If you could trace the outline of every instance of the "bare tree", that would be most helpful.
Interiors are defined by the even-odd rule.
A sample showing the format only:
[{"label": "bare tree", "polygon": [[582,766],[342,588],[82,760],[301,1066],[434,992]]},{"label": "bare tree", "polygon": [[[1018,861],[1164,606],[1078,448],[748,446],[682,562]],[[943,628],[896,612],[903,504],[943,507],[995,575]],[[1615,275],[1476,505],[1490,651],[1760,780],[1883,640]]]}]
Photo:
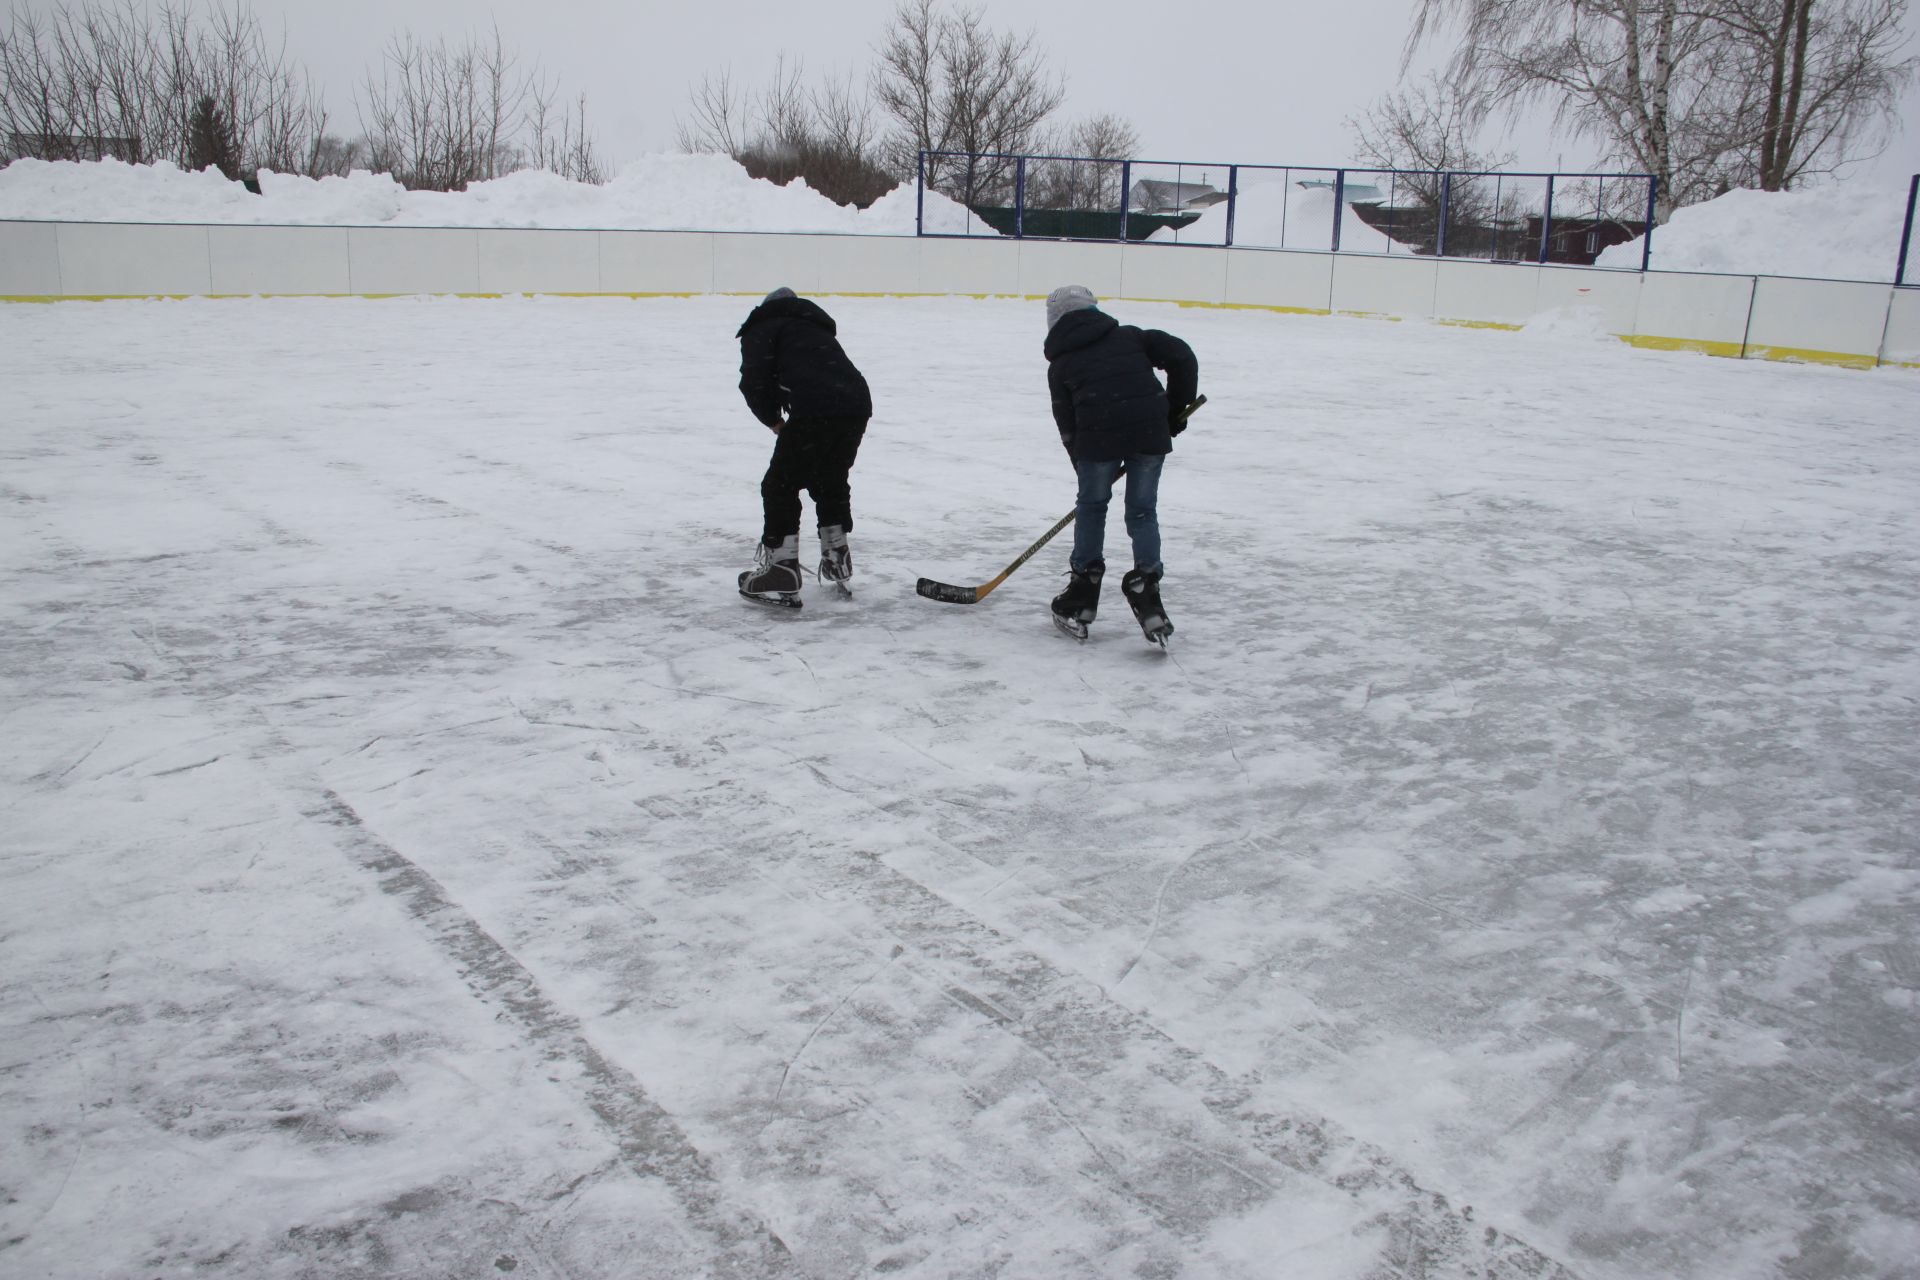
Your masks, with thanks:
[{"label": "bare tree", "polygon": [[584,97],[572,108],[557,109],[554,86],[507,48],[497,26],[485,39],[471,38],[456,47],[442,40],[428,45],[404,30],[389,40],[378,81],[370,73],[364,82],[360,113],[371,167],[388,172],[409,189],[452,191],[523,168],[544,167],[580,181],[599,181],[602,171],[586,128]]},{"label": "bare tree", "polygon": [[677,144],[681,151],[694,154],[709,153],[736,156],[746,149],[751,106],[733,82],[730,70],[707,74],[690,90],[690,116],[676,121]]},{"label": "bare tree", "polygon": [[1737,146],[1739,180],[1765,190],[1785,190],[1808,176],[1830,172],[1860,146],[1878,141],[1895,119],[1895,106],[1917,59],[1893,60],[1902,42],[1903,0],[1723,0],[1716,17],[1729,31],[1741,64]]},{"label": "bare tree", "polygon": [[526,122],[531,163],[533,167],[552,172],[577,182],[597,184],[605,181],[605,173],[585,123],[585,94],[579,96],[572,107],[555,108],[552,87],[542,84],[531,89]]},{"label": "bare tree", "polygon": [[965,203],[1005,203],[1011,194],[1013,162],[1005,157],[1031,151],[1045,121],[1064,99],[1064,84],[1050,73],[1033,36],[991,31],[978,7],[944,11],[938,0],[902,0],[878,50],[880,62],[873,75],[873,96],[895,127],[887,142],[887,156],[896,173],[912,173],[921,151],[956,153],[953,158],[929,158],[928,183]]},{"label": "bare tree", "polygon": [[1454,78],[1493,105],[1519,108],[1538,101],[1553,107],[1555,124],[1574,134],[1600,138],[1613,159],[1652,174],[1659,182],[1662,219],[1676,206],[1710,195],[1723,179],[1721,162],[1730,147],[1724,83],[1717,74],[1719,26],[1691,0],[1592,0],[1573,6],[1554,0],[1421,0],[1407,51],[1444,19],[1458,18],[1461,40],[1450,69]]},{"label": "bare tree", "polygon": [[11,154],[53,159],[94,159],[109,156],[136,163],[164,160],[191,166],[197,117],[204,128],[212,119],[202,109],[207,100],[236,147],[235,173],[246,177],[259,167],[294,169],[327,120],[303,73],[286,58],[284,40],[272,45],[256,17],[243,7],[215,8],[203,19],[188,7],[163,4],[156,9],[128,0],[113,4],[88,1],[43,18],[15,9],[0,36],[0,142]]},{"label": "bare tree", "polygon": [[1393,187],[1410,195],[1413,207],[1434,213],[1433,219],[1414,219],[1422,235],[1437,238],[1440,211],[1444,205],[1449,223],[1456,227],[1486,227],[1514,216],[1515,200],[1498,184],[1477,176],[1505,168],[1515,159],[1511,151],[1489,152],[1479,149],[1476,141],[1485,117],[1484,106],[1467,87],[1431,74],[1410,88],[1381,96],[1358,117],[1346,120],[1362,157],[1392,174]]},{"label": "bare tree", "polygon": [[784,184],[797,177],[836,202],[865,207],[899,183],[877,159],[874,111],[851,73],[808,89],[800,63],[789,66],[784,56],[778,59],[767,86],[756,94],[737,89],[729,71],[705,76],[691,91],[691,116],[677,122],[678,141],[683,151],[727,154],[739,162],[751,176]]},{"label": "bare tree", "polygon": [[1028,161],[1026,198],[1029,208],[1072,210],[1118,210],[1121,201],[1122,161],[1133,158],[1139,147],[1138,132],[1127,119],[1107,112],[1077,121],[1063,136],[1041,136],[1033,145],[1051,158]]},{"label": "bare tree", "polygon": [[1893,63],[1901,0],[1580,0],[1421,0],[1405,54],[1446,23],[1460,28],[1451,73],[1494,105],[1517,108],[1536,101],[1552,106],[1557,126],[1604,141],[1611,159],[1653,174],[1660,184],[1658,216],[1742,182],[1787,184],[1819,163],[1831,168],[1878,121],[1887,120],[1914,63]]},{"label": "bare tree", "polygon": [[1345,121],[1355,138],[1360,156],[1381,168],[1403,172],[1423,199],[1437,198],[1437,177],[1419,186],[1422,176],[1448,172],[1485,172],[1503,168],[1513,162],[1514,153],[1481,151],[1476,141],[1485,117],[1484,104],[1467,88],[1431,73],[1411,88],[1382,95],[1359,116]]},{"label": "bare tree", "polygon": [[497,27],[489,44],[471,38],[462,46],[449,46],[444,40],[426,45],[404,30],[392,37],[385,51],[381,77],[365,79],[361,118],[373,164],[410,189],[452,191],[521,167],[521,157],[510,142],[511,126],[532,88],[531,77],[517,70],[517,58],[506,51]]}]

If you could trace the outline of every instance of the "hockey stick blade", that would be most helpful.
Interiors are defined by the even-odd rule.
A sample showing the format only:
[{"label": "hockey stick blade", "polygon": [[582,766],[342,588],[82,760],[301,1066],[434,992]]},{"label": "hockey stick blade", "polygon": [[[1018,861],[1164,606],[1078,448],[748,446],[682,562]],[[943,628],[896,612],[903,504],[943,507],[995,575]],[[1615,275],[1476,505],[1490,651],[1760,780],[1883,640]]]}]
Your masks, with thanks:
[{"label": "hockey stick blade", "polygon": [[979,598],[979,587],[951,585],[923,577],[917,580],[916,591],[920,596],[941,602],[959,604],[970,604],[977,603]]}]

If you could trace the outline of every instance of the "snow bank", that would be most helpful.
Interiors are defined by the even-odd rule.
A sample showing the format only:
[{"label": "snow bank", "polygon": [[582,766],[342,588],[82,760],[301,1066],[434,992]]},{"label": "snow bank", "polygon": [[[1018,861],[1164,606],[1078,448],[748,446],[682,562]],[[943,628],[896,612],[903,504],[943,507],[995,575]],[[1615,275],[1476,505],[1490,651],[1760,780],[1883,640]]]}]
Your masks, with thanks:
[{"label": "snow bank", "polygon": [[[639,158],[605,185],[582,184],[542,171],[522,171],[454,193],[408,192],[388,175],[357,171],[350,176],[315,179],[262,171],[258,196],[212,171],[187,172],[170,163],[16,161],[0,170],[0,219],[108,222],[686,230],[911,235],[915,231],[916,190],[909,182],[862,211],[836,204],[797,179],[785,186],[749,177],[738,163],[719,155],[663,154]],[[1897,259],[1906,190],[1856,183],[1784,194],[1742,190],[1679,211],[1655,233],[1652,266],[1659,270],[1891,281]],[[1330,246],[1332,194],[1255,171],[1242,184],[1235,214],[1235,244],[1324,250]],[[928,191],[923,202],[929,232],[994,234],[955,201]],[[1227,207],[1212,207],[1177,237],[1187,243],[1222,243]],[[1350,216],[1342,230],[1343,251],[1389,252],[1388,239]],[[1604,251],[1598,265],[1638,269],[1642,251],[1638,240]]]},{"label": "snow bank", "polygon": [[[672,154],[643,157],[605,185],[583,184],[543,171],[521,171],[453,193],[407,191],[389,175],[357,171],[347,177],[310,178],[262,171],[258,196],[213,171],[187,172],[166,161],[134,166],[110,159],[94,162],[15,161],[0,172],[0,219],[232,224],[355,225],[815,232],[911,236],[915,229],[916,192],[911,184],[900,186],[865,211],[836,204],[797,179],[785,186],[749,177],[740,165],[724,156]],[[966,211],[957,203],[930,191],[924,198],[928,230],[966,231]]]},{"label": "snow bank", "polygon": [[[1651,264],[1656,270],[1713,272],[1892,282],[1898,256],[1907,191],[1882,185],[1855,183],[1808,190],[1772,193],[1743,189],[1680,210],[1654,232]],[[1604,250],[1597,265],[1637,269],[1643,256],[1641,239]]]}]

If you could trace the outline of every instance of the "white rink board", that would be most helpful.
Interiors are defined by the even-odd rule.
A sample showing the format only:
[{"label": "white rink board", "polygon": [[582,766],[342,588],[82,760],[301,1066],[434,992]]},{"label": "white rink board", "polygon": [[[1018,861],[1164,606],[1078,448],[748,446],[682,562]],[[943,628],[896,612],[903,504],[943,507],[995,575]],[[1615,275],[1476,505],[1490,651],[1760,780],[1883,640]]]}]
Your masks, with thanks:
[{"label": "white rink board", "polygon": [[351,289],[354,293],[393,294],[479,293],[477,231],[468,229],[356,228],[349,229]]},{"label": "white rink board", "polygon": [[1744,342],[1749,305],[1754,289],[1753,277],[1663,273],[1649,273],[1643,280],[1634,337],[1739,348]]},{"label": "white rink board", "polygon": [[1889,305],[1886,329],[1877,355],[1882,362],[1920,367],[1920,288],[1895,288]]},{"label": "white rink board", "polygon": [[599,233],[600,290],[611,293],[705,293],[714,291],[714,234],[701,232],[662,232],[604,231]]},{"label": "white rink board", "polygon": [[714,238],[713,292],[762,295],[782,285],[803,294],[832,291],[823,281],[819,244],[828,237],[747,233],[715,233]]},{"label": "white rink board", "polygon": [[1021,241],[1017,242],[1019,259],[1019,280],[1016,292],[1030,296],[1044,296],[1060,286],[1072,284],[1084,285],[1098,297],[1112,297],[1120,295],[1123,283],[1121,245],[1038,241]]},{"label": "white rink board", "polygon": [[58,241],[59,223],[0,222],[0,296],[29,297],[57,296],[63,292],[60,272]]},{"label": "white rink board", "polygon": [[1876,353],[1886,329],[1887,309],[1893,287],[1868,283],[1765,277],[1757,280],[1747,339],[1750,354],[1761,348],[1777,348],[1782,355],[1813,352]]},{"label": "white rink board", "polygon": [[313,227],[218,226],[208,228],[212,291],[217,294],[303,295],[310,294],[330,295],[349,292],[350,278],[348,234],[345,228]]},{"label": "white rink board", "polygon": [[1233,249],[1219,251],[1227,261],[1226,302],[1231,305],[1266,306],[1327,313],[1331,308],[1334,255],[1325,253],[1303,253],[1267,250]]},{"label": "white rink board", "polygon": [[817,236],[811,247],[819,266],[820,277],[834,282],[834,292],[868,294],[910,294],[920,292],[920,261],[916,238],[910,237]]},{"label": "white rink board", "polygon": [[988,239],[965,238],[925,238],[920,241],[920,288],[923,293],[1011,295],[1019,293],[1020,273],[1019,244],[998,238]]},{"label": "white rink board", "polygon": [[1537,269],[1536,315],[1571,310],[1599,309],[1606,332],[1628,336],[1635,332],[1642,277],[1639,273],[1547,265]]},{"label": "white rink board", "polygon": [[1134,299],[1168,300],[1219,303],[1227,300],[1228,259],[1226,254],[1215,250],[1187,249],[1145,244],[1127,245],[1121,253],[1121,296]]},{"label": "white rink board", "polygon": [[1644,344],[1697,347],[1718,354],[1911,362],[1919,355],[1911,291],[1864,283],[1482,263],[1303,251],[966,237],[851,236],[814,234],[367,227],[350,228],[13,222],[0,222],[0,297],[33,298],[208,294],[667,293],[761,294],[782,283],[803,293],[1043,296],[1063,283],[1082,283],[1101,296],[1520,325],[1541,314],[1573,307],[1599,307],[1608,331]]},{"label": "white rink board", "polygon": [[1473,323],[1523,325],[1538,312],[1539,269],[1533,266],[1440,260],[1436,262],[1433,315],[1439,319]]},{"label": "white rink board", "polygon": [[1431,318],[1434,306],[1438,264],[1434,259],[1334,255],[1332,309],[1336,312],[1404,318]]},{"label": "white rink board", "polygon": [[203,294],[212,292],[207,226],[194,226],[67,223],[57,228],[61,292],[68,296],[127,295],[136,296]]},{"label": "white rink board", "polygon": [[476,233],[475,249],[478,289],[486,293],[592,293],[600,291],[599,234],[587,231],[479,229]]}]

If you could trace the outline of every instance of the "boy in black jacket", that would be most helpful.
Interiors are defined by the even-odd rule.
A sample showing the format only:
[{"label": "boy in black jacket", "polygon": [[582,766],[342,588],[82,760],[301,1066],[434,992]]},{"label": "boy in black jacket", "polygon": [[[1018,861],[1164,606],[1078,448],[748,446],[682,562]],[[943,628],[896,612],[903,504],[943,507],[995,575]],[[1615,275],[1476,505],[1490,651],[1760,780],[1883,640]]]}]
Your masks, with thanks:
[{"label": "boy in black jacket", "polygon": [[[1156,491],[1164,462],[1197,391],[1198,363],[1188,344],[1165,332],[1122,325],[1097,309],[1095,296],[1082,285],[1056,288],[1047,300],[1048,334],[1044,345],[1053,413],[1060,436],[1079,476],[1070,584],[1051,604],[1057,626],[1082,641],[1096,615],[1104,568],[1104,534],[1113,485],[1125,470],[1125,523],[1132,545],[1134,568],[1122,578],[1122,589],[1148,640],[1162,644],[1173,631],[1157,592],[1162,573]],[[1164,390],[1154,372],[1157,368],[1168,375]]]},{"label": "boy in black jacket", "polygon": [[850,596],[851,557],[846,536],[852,527],[849,476],[873,408],[868,385],[837,342],[835,321],[820,307],[785,287],[776,288],[751,312],[737,333],[742,351],[740,390],[752,414],[776,434],[775,448],[761,485],[764,521],[754,569],[739,574],[739,589],[743,597],[798,608],[802,579],[798,556],[802,488],[813,498],[821,544],[820,579],[835,583]]}]

